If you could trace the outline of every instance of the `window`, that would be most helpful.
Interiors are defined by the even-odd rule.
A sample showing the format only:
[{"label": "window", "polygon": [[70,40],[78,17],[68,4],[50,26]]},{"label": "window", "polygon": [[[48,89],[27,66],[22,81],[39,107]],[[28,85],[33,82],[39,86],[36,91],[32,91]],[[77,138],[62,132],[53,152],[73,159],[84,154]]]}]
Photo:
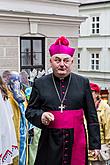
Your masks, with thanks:
[{"label": "window", "polygon": [[25,70],[29,73],[34,69],[40,70],[38,69],[44,69],[45,63],[45,38],[39,37],[36,38],[32,37],[21,37],[20,42],[20,64],[21,70]]},{"label": "window", "polygon": [[78,69],[80,69],[80,53],[78,53]]},{"label": "window", "polygon": [[99,61],[100,63],[99,58],[99,53],[92,53],[91,56],[91,69],[94,70],[99,70],[99,63],[100,65]]},{"label": "window", "polygon": [[79,25],[78,32],[79,37],[80,35],[80,27]]},{"label": "window", "polygon": [[100,31],[99,30],[100,26],[99,25],[100,21],[99,23],[100,19],[100,17],[99,16],[95,16],[93,17],[92,18],[92,34],[99,34]]}]

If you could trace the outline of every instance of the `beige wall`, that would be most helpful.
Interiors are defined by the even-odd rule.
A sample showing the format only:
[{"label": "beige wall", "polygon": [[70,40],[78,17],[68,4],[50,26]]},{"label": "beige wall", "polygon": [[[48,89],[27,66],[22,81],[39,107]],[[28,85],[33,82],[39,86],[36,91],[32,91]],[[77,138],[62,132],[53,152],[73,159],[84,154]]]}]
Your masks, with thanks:
[{"label": "beige wall", "polygon": [[[70,45],[75,48],[77,49],[78,37],[78,25],[76,25],[75,26],[74,21],[70,20],[69,24],[63,20],[62,19],[62,23],[56,22],[56,25],[54,25],[53,21],[49,23],[49,22],[45,24],[46,23],[37,23],[35,20],[34,25],[31,30],[30,28],[32,24],[27,20],[23,18],[19,19],[15,19],[13,23],[13,18],[10,17],[10,19],[6,21],[6,19],[5,17],[5,21],[2,20],[0,20],[1,25],[2,27],[2,31],[0,28],[0,72],[2,72],[4,70],[11,70],[20,71],[20,37],[26,36],[29,37],[45,37],[45,69],[48,70],[49,66],[49,58],[50,58],[48,49],[49,47],[56,39],[57,38],[62,35],[67,36],[70,40]],[[74,58],[74,69],[76,72],[77,68],[77,58]],[[24,19],[24,23],[23,22]]]},{"label": "beige wall", "polygon": [[[40,1],[35,1],[33,0],[31,5],[34,4],[33,8],[30,7],[30,3],[29,0],[27,1],[23,1],[21,6],[20,0],[11,0],[10,3],[8,1],[4,2],[4,5],[0,6],[0,72],[4,71],[5,70],[11,70],[20,71],[20,37],[26,36],[29,37],[45,37],[45,69],[47,70],[49,66],[49,60],[50,56],[49,55],[48,49],[51,43],[53,43],[58,36],[64,35],[70,39],[70,45],[75,48],[77,49],[78,37],[79,26],[81,22],[85,20],[85,18],[83,17],[78,16],[79,12],[79,4],[73,2],[57,1],[51,1],[51,3],[46,2],[42,1],[42,5],[41,6]],[[77,69],[77,58],[78,57],[74,56],[74,64],[75,72]],[[43,6],[44,8],[43,12],[41,12],[40,8],[42,8]],[[10,6],[12,2],[13,6]],[[76,56],[77,52],[77,50],[75,54]]]},{"label": "beige wall", "polygon": [[0,72],[2,72],[4,70],[16,70],[17,72],[18,68],[18,60],[19,62],[18,55],[18,38],[16,37],[0,37]]}]

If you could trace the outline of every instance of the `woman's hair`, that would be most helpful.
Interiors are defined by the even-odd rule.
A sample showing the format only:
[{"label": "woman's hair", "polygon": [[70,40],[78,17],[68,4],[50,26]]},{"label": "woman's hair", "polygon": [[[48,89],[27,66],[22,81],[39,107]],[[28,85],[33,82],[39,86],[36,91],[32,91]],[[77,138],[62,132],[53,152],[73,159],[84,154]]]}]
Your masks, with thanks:
[{"label": "woman's hair", "polygon": [[4,100],[8,99],[7,89],[4,83],[3,82],[1,75],[0,78],[0,88],[2,96]]}]

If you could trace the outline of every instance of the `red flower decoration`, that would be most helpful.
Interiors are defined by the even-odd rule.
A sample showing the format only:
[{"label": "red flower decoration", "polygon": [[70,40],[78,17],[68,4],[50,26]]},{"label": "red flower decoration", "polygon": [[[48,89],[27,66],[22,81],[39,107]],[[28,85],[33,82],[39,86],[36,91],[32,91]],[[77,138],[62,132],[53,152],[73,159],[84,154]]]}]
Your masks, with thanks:
[{"label": "red flower decoration", "polygon": [[100,93],[100,89],[101,90],[99,86],[98,85],[94,83],[90,83],[90,86],[91,90],[96,92]]}]

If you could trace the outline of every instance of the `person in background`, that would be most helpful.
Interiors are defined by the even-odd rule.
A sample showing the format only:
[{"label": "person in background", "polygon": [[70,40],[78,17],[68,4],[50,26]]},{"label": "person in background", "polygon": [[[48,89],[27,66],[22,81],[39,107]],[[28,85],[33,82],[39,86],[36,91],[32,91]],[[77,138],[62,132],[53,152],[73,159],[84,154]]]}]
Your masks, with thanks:
[{"label": "person in background", "polygon": [[23,72],[22,70],[19,74],[20,78],[20,81],[22,85],[22,89],[25,93],[25,89],[29,87],[30,87],[29,81],[28,78],[29,76],[27,72],[23,70]]},{"label": "person in background", "polygon": [[8,83],[11,75],[11,71],[7,70],[6,70],[2,73],[2,77],[3,81],[5,83],[6,87]]},{"label": "person in background", "polygon": [[99,153],[100,145],[100,133],[98,120],[96,111],[92,95],[90,88],[88,79],[76,74],[71,71],[73,63],[73,57],[75,49],[69,46],[69,41],[66,37],[62,36],[55,41],[55,43],[50,46],[49,51],[51,56],[50,61],[51,66],[53,70],[53,73],[47,75],[37,79],[35,79],[32,89],[32,91],[26,112],[25,114],[27,119],[34,125],[42,129],[38,147],[37,156],[36,155],[35,165],[62,165],[60,164],[69,165],[87,165],[86,138],[83,117],[85,115],[87,121],[89,136],[89,149],[93,151],[96,158]]},{"label": "person in background", "polygon": [[[96,109],[97,109],[97,112],[100,125],[100,129],[101,143],[102,147],[104,147],[105,145],[105,143],[108,147],[107,151],[106,150],[105,148],[105,152],[108,152],[109,152],[109,155],[108,160],[110,159],[110,148],[109,150],[110,144],[110,106],[101,99],[100,94],[100,88],[97,84],[93,83],[90,83],[90,85],[94,101]],[[104,160],[102,156],[101,155],[100,153],[95,159],[94,159],[91,152],[89,152],[89,156],[90,164],[93,165],[105,165],[107,164],[107,160]],[[101,149],[102,150],[103,148],[101,148]]]},{"label": "person in background", "polygon": [[9,76],[8,74],[3,74],[8,72],[4,71],[2,76],[7,86],[7,90],[9,98],[9,100],[13,110],[13,117],[16,134],[18,146],[19,152],[18,158],[17,156],[13,161],[13,165],[25,165],[27,161],[27,138],[26,134],[27,130],[27,122],[25,116],[25,112],[27,105],[27,101],[24,93],[21,88],[21,86],[20,77],[18,72],[14,71],[9,72]]},{"label": "person in background", "polygon": [[17,140],[15,130],[13,119],[13,111],[10,103],[8,98],[8,94],[6,86],[1,77],[0,75],[0,165],[4,165],[4,164],[6,165],[11,164],[13,163],[13,159],[18,156],[19,153],[18,150]]},{"label": "person in background", "polygon": [[[35,160],[35,156],[37,152],[38,141],[39,139],[40,133],[40,129],[35,127],[36,126],[33,126],[29,121],[28,123],[28,165],[34,165]],[[32,88],[28,79],[29,76],[27,72],[23,70],[24,71],[21,71],[19,75],[20,75],[20,79],[22,88],[25,94],[27,101],[28,102],[29,100],[32,89]]]}]

